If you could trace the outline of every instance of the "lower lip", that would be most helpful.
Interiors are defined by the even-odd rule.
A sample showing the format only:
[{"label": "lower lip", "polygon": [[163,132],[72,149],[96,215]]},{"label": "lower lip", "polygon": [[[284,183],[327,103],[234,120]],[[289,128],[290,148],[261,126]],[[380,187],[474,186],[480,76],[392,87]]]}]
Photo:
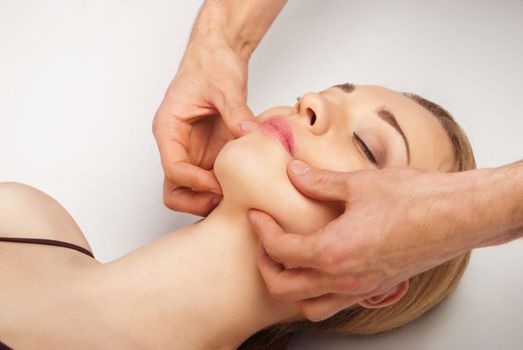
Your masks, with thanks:
[{"label": "lower lip", "polygon": [[286,127],[282,126],[282,123],[278,121],[279,117],[273,117],[263,122],[260,126],[261,129],[265,131],[277,140],[293,158],[295,154],[294,141],[292,132],[287,131]]}]

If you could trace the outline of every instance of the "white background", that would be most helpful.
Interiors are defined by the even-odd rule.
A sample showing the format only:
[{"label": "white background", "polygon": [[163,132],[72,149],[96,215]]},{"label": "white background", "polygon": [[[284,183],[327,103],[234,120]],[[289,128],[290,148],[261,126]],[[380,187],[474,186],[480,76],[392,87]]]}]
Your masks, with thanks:
[{"label": "white background", "polygon": [[[18,181],[37,187],[57,199],[75,218],[101,262],[110,261],[170,231],[195,221],[200,217],[172,212],[163,207],[161,194],[163,174],[151,128],[152,117],[179,63],[194,19],[200,5],[200,1],[78,1],[0,1],[0,181]],[[523,1],[296,1],[286,6],[251,59],[248,103],[256,114],[274,105],[294,104],[296,96],[347,81],[359,84],[377,84],[421,94],[449,109],[470,137],[479,167],[495,167],[519,160],[523,153],[523,116],[521,105],[523,98]],[[521,240],[506,245],[475,250],[469,267],[458,289],[441,307],[409,326],[387,335],[368,339],[342,339],[333,337],[299,336],[292,342],[291,349],[521,349],[523,345],[521,296],[523,292],[523,244]]]}]

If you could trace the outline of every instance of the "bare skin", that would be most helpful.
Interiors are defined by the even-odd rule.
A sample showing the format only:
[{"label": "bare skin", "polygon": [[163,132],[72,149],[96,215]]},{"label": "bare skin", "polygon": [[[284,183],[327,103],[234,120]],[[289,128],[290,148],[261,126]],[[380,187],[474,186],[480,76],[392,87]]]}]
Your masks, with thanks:
[{"label": "bare skin", "polygon": [[[315,199],[327,198],[349,204],[353,208],[340,219],[314,233],[314,239],[306,238],[316,248],[316,255],[311,256],[308,249],[300,249],[302,238],[286,234],[275,219],[254,211],[249,217],[274,260],[260,254],[259,267],[270,290],[274,290],[277,297],[296,301],[310,320],[324,319],[347,306],[351,302],[353,290],[368,291],[384,288],[442,261],[474,248],[507,242],[522,235],[522,162],[495,169],[482,169],[459,175],[399,168],[382,175],[371,171],[354,174],[334,174],[316,169],[301,177],[289,171],[289,177],[298,190]],[[211,171],[216,156],[226,141],[240,135],[240,121],[254,120],[245,103],[248,58],[286,2],[280,2],[261,11],[255,8],[255,2],[232,2],[208,1],[201,13],[200,20],[210,13],[216,21],[196,21],[186,55],[155,119],[155,131],[165,172],[164,201],[168,208],[205,216],[220,200],[216,186],[217,182]],[[310,277],[297,282],[292,271],[282,269],[281,262],[288,266],[315,268]],[[383,212],[382,217],[395,217],[385,228],[379,217],[372,223],[367,222],[371,211]],[[205,118],[203,123],[190,123],[191,119],[208,114],[215,110],[219,110],[222,118]],[[405,256],[410,247],[407,243],[413,241],[421,245],[414,260]],[[467,223],[467,234],[463,234],[463,217],[474,217],[476,221]],[[197,40],[203,37],[197,33],[224,33],[212,36],[212,40]],[[194,85],[184,78],[184,71],[202,84]],[[173,113],[163,107],[175,104],[183,113]],[[377,177],[382,179],[380,188],[368,189]],[[405,203],[406,198],[419,205],[406,208],[397,203]],[[454,233],[453,239],[441,240],[441,232]],[[207,54],[217,48],[223,53],[215,58]],[[237,22],[231,21],[230,13],[242,13]],[[328,195],[340,186],[344,190],[334,197]],[[425,191],[420,196],[415,183],[423,184]],[[443,183],[450,192],[444,194],[437,187]],[[340,293],[331,293],[341,282],[344,287]],[[442,211],[428,210],[436,201]],[[192,127],[200,137],[187,137]],[[244,47],[247,54],[239,54],[234,48]],[[192,155],[186,155],[185,147],[195,151]],[[172,146],[172,138],[184,147]],[[390,262],[378,252],[389,254]],[[365,237],[382,237],[379,242]],[[368,227],[380,228],[370,234]],[[420,228],[419,217],[427,224]],[[319,266],[318,262],[334,256],[326,262]],[[398,186],[396,179],[401,179],[402,186]],[[190,99],[184,91],[191,91]],[[265,15],[259,23],[259,14]],[[207,106],[204,110],[194,106]],[[361,246],[370,247],[363,252]],[[318,283],[326,279],[331,283]],[[210,56],[210,61],[200,59]],[[403,263],[393,263],[403,258]],[[260,1],[260,7],[268,3]],[[458,192],[460,200],[455,201]]]},{"label": "bare skin", "polygon": [[[130,349],[180,348],[187,349],[234,349],[249,336],[266,326],[285,320],[297,320],[312,316],[303,313],[296,303],[274,298],[266,287],[257,267],[258,238],[248,219],[248,209],[258,209],[275,218],[285,231],[306,234],[311,230],[318,230],[344,212],[338,203],[311,200],[293,186],[286,173],[286,165],[292,156],[273,138],[258,128],[243,137],[227,142],[215,161],[215,171],[224,195],[221,204],[205,219],[164,236],[114,261],[104,264],[73,250],[57,247],[0,242],[0,272],[5,278],[0,279],[0,339],[15,348],[66,348],[87,349],[103,347],[108,341]],[[405,161],[404,145],[392,129],[375,114],[376,108],[384,103],[390,104],[409,137],[414,165],[437,167],[447,164],[449,154],[443,151],[448,145],[441,127],[407,98],[384,87],[358,87],[350,96],[337,87],[304,96],[301,103],[315,103],[329,113],[319,113],[313,121],[308,110],[297,105],[271,108],[258,117],[262,122],[278,114],[288,122],[296,137],[298,156],[316,166],[338,171],[354,171],[373,167],[354,137],[346,137],[356,131],[370,146],[373,135],[389,147],[390,154],[381,160],[388,166]],[[57,202],[40,192],[23,185],[8,183],[0,185],[0,230],[3,235],[59,239],[90,248],[74,221]],[[378,308],[393,304],[404,296],[409,286],[407,279],[376,295],[354,294],[350,307]],[[424,155],[431,155],[434,148],[441,151],[426,162]],[[419,132],[410,135],[412,127]]]},{"label": "bare skin", "polygon": [[197,215],[206,216],[218,204],[222,197],[221,188],[212,170],[216,156],[226,142],[243,135],[257,126],[257,121],[246,104],[248,65],[250,56],[286,2],[281,0],[233,1],[207,0],[204,4],[195,22],[188,46],[177,73],[167,90],[163,100],[156,113],[153,123],[153,131],[160,153],[165,176],[163,190],[165,205],[171,209]]},{"label": "bare skin", "polygon": [[[378,171],[368,170],[350,174],[312,168],[305,173],[295,174],[289,166],[289,175],[301,192],[314,199],[343,201],[348,208],[345,213],[325,227],[305,235],[286,232],[268,214],[252,210],[249,216],[268,253],[258,255],[259,268],[269,289],[283,300],[296,301],[310,320],[323,320],[352,304],[354,295],[379,293],[402,281],[475,248],[506,243],[523,236],[523,211],[521,206],[523,175],[523,161],[498,168],[484,169],[450,174],[406,167]],[[297,161],[290,165],[304,166]]]},{"label": "bare skin", "polygon": [[[257,270],[254,257],[257,247],[256,237],[249,226],[246,214],[247,208],[230,207],[224,202],[205,220],[172,232],[117,260],[104,264],[76,251],[59,247],[0,242],[0,305],[2,312],[0,319],[0,339],[13,348],[56,349],[60,348],[91,349],[106,348],[107,344],[120,349],[235,349],[249,335],[266,326],[282,320],[299,316],[299,309],[292,303],[279,302],[270,297]],[[56,201],[39,191],[28,186],[15,183],[1,183],[0,188],[0,204],[4,210],[1,222],[3,236],[59,239],[91,249],[70,216]]]}]

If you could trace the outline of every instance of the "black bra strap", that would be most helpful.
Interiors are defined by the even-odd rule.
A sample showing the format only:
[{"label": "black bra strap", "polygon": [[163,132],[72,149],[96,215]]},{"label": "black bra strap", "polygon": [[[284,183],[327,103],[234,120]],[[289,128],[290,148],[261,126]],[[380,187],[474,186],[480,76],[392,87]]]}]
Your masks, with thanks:
[{"label": "black bra strap", "polygon": [[13,349],[12,348],[8,346],[4,343],[0,341],[0,350],[15,350]]},{"label": "black bra strap", "polygon": [[0,350],[14,350],[8,346],[0,341]]},{"label": "black bra strap", "polygon": [[46,239],[25,238],[11,237],[0,237],[0,241],[12,242],[21,243],[40,244],[45,245],[50,245],[63,247],[73,249],[83,253],[93,258],[95,257],[91,252],[83,247],[70,243],[56,240]]}]

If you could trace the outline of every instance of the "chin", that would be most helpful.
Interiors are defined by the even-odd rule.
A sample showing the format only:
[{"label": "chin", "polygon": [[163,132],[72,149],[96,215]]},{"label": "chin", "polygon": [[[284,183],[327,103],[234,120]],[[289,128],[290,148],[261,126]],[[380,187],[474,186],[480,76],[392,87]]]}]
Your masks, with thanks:
[{"label": "chin", "polygon": [[307,197],[297,190],[287,176],[287,164],[293,159],[281,145],[257,129],[240,138],[230,141],[223,146],[214,163],[214,172],[222,188],[224,200],[235,206],[247,209],[252,208],[264,211],[277,220],[285,231],[304,234],[309,233],[324,226],[342,213],[339,204],[320,202]]}]

